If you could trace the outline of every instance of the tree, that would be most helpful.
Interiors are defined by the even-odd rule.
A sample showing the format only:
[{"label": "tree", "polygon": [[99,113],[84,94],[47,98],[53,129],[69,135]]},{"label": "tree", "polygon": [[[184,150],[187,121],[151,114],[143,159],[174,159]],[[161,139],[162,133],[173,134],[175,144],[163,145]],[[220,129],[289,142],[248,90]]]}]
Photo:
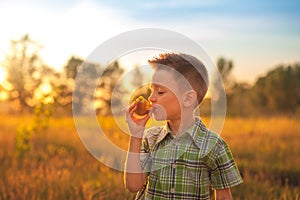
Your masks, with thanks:
[{"label": "tree", "polygon": [[133,73],[131,81],[131,85],[136,88],[142,86],[143,82],[144,76],[139,67],[140,66],[135,66],[134,70],[133,68]]},{"label": "tree", "polygon": [[230,60],[226,60],[225,58],[221,57],[217,60],[217,67],[220,74],[222,78],[225,88],[228,90],[232,83],[232,80],[230,79],[230,75],[232,71],[233,67],[233,62]]},{"label": "tree", "polygon": [[143,96],[146,100],[150,96],[151,92],[149,85],[145,85],[143,84],[144,80],[144,73],[141,71],[139,66],[136,66],[133,71],[132,77],[131,80],[131,84],[135,90],[131,96],[132,97],[128,100],[131,102],[135,100],[138,96]]},{"label": "tree", "polygon": [[[80,67],[84,61],[83,59],[73,56],[69,58],[67,62],[64,66],[64,73],[60,76],[61,81],[57,84],[56,89],[57,96],[56,97],[56,105],[55,105],[57,110],[61,110],[64,114],[71,114],[72,112],[72,98],[75,81],[78,71]],[[78,91],[76,96],[73,101],[75,101],[74,104],[76,108],[78,108],[82,106],[82,98],[76,98],[79,97],[83,97],[84,95]]]},{"label": "tree", "polygon": [[[213,101],[214,110],[213,114],[217,116],[224,116],[226,113],[226,100],[227,100],[226,96],[230,95],[230,90],[231,84],[229,77],[230,73],[233,68],[233,64],[232,61],[228,61],[224,58],[222,57],[217,60],[217,69],[219,69],[213,73],[215,73],[213,77],[212,83],[212,87],[210,88],[211,94],[211,101]],[[227,94],[224,93],[226,92]]]},{"label": "tree", "polygon": [[101,64],[88,62],[87,61],[82,63],[80,67],[77,71],[76,81],[74,85],[74,89],[75,89],[72,94],[73,113],[78,114],[82,114],[89,113],[91,109],[94,109],[94,107],[95,91],[97,84],[98,79],[102,71]]},{"label": "tree", "polygon": [[248,116],[252,114],[254,114],[255,108],[252,102],[251,103],[250,92],[251,86],[247,83],[234,83],[234,84],[231,88],[231,92],[227,97],[227,103],[228,101],[227,107],[228,113],[229,115],[240,116]]},{"label": "tree", "polygon": [[252,97],[255,104],[260,108],[262,112],[275,113],[292,113],[297,111],[300,107],[300,64],[296,64],[292,66],[288,66],[280,65],[274,69],[268,72],[266,76],[263,76],[258,79],[252,89]]},{"label": "tree", "polygon": [[75,80],[78,70],[80,66],[83,62],[83,59],[76,57],[72,56],[68,61],[67,63],[64,67],[65,72],[66,76],[67,79],[71,79]]},{"label": "tree", "polygon": [[[114,62],[104,69],[99,63],[93,63],[73,56],[69,59],[67,63],[64,67],[66,80],[66,84],[60,86],[61,89],[58,98],[58,102],[63,102],[68,105],[72,103],[73,105],[73,112],[78,114],[82,114],[93,105],[93,109],[97,112],[95,113],[105,115],[111,114],[111,107],[121,106],[123,95],[126,92],[122,84],[118,84],[118,82],[123,73],[124,70],[119,66],[118,61]],[[96,85],[96,88],[92,88],[93,85]],[[112,95],[114,91],[114,99]],[[67,83],[71,83],[68,86]],[[74,87],[75,91],[72,90]],[[119,110],[121,111],[121,107]]]},{"label": "tree", "polygon": [[[121,106],[124,94],[127,92],[125,88],[124,89],[123,84],[119,83],[120,78],[124,72],[123,68],[121,68],[118,62],[119,61],[115,61],[106,68],[103,73],[101,77],[99,77],[99,80],[95,95],[96,109],[98,114],[106,115],[111,114],[111,108],[113,107],[117,109],[120,112],[115,114],[120,114],[122,110]],[[113,95],[114,92],[114,97]]]},{"label": "tree", "polygon": [[37,42],[32,40],[28,34],[27,34],[16,40],[11,40],[11,49],[10,53],[6,56],[4,64],[6,68],[7,72],[7,81],[12,85],[13,89],[9,93],[9,100],[13,103],[15,108],[19,111],[31,110],[35,103],[34,96],[34,91],[38,86],[41,82],[42,73],[47,67],[43,64],[42,60],[39,55],[39,51],[41,50],[42,46]]}]

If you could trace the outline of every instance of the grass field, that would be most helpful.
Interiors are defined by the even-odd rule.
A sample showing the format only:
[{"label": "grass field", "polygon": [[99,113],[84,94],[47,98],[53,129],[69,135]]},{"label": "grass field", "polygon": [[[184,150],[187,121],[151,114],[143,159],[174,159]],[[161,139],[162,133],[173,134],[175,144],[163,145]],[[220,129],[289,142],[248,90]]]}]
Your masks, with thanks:
[{"label": "grass field", "polygon": [[[124,189],[122,172],[108,168],[92,156],[85,148],[81,142],[75,128],[73,118],[59,118],[51,119],[46,130],[34,132],[30,127],[33,122],[33,117],[27,116],[0,116],[0,195],[0,199],[103,199],[132,199],[134,195]],[[227,118],[223,129],[222,136],[227,142],[230,147],[244,179],[244,184],[231,189],[235,199],[299,199],[300,191],[300,119],[283,117],[274,118]],[[100,118],[101,122],[105,122],[105,132],[110,133],[106,136],[123,150],[127,148],[128,135],[121,133],[112,118]],[[22,149],[23,156],[20,156],[20,151],[17,147],[17,134],[22,125],[29,128],[29,146],[28,150]]]}]

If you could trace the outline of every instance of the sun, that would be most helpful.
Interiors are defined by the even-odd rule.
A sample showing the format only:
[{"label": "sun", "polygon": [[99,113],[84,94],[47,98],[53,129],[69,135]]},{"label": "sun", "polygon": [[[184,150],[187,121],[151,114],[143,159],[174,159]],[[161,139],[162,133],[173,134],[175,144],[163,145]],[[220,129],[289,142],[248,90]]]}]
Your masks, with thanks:
[{"label": "sun", "polygon": [[44,95],[48,95],[52,92],[52,88],[50,84],[48,83],[42,83],[41,87],[41,91],[43,94]]},{"label": "sun", "polygon": [[1,67],[0,68],[0,83],[1,83],[5,82],[6,78],[7,75],[5,70]]}]

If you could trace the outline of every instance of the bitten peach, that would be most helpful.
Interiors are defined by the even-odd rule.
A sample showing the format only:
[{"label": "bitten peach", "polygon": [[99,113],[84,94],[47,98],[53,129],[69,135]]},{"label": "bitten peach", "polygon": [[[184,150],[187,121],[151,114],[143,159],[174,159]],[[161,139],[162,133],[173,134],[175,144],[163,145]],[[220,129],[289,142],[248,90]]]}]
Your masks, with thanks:
[{"label": "bitten peach", "polygon": [[140,96],[135,100],[137,107],[135,111],[136,114],[141,116],[145,115],[149,112],[150,106],[151,108],[149,101],[148,101],[142,96]]}]

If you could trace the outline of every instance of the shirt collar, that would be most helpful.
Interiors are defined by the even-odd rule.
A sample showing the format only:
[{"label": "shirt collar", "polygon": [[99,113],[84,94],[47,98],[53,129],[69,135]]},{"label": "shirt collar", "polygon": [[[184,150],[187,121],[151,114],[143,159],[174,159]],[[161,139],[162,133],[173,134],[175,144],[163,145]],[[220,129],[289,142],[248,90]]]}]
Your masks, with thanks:
[{"label": "shirt collar", "polygon": [[198,148],[201,148],[203,144],[203,139],[208,130],[207,129],[205,125],[199,117],[195,117],[195,123],[185,132],[191,136],[195,144]]},{"label": "shirt collar", "polygon": [[156,142],[157,144],[161,142],[167,135],[170,135],[173,139],[174,137],[170,128],[169,127],[168,123],[166,121],[166,123],[161,130],[161,131],[158,137]]},{"label": "shirt collar", "polygon": [[[195,117],[195,123],[185,132],[191,136],[194,142],[198,148],[202,148],[201,147],[203,143],[203,139],[200,138],[207,132],[207,129],[205,125],[200,118],[201,117]],[[173,139],[174,137],[170,128],[169,127],[168,123],[166,123],[163,127],[160,134],[159,135],[156,143],[158,144],[159,143],[169,134]]]}]

